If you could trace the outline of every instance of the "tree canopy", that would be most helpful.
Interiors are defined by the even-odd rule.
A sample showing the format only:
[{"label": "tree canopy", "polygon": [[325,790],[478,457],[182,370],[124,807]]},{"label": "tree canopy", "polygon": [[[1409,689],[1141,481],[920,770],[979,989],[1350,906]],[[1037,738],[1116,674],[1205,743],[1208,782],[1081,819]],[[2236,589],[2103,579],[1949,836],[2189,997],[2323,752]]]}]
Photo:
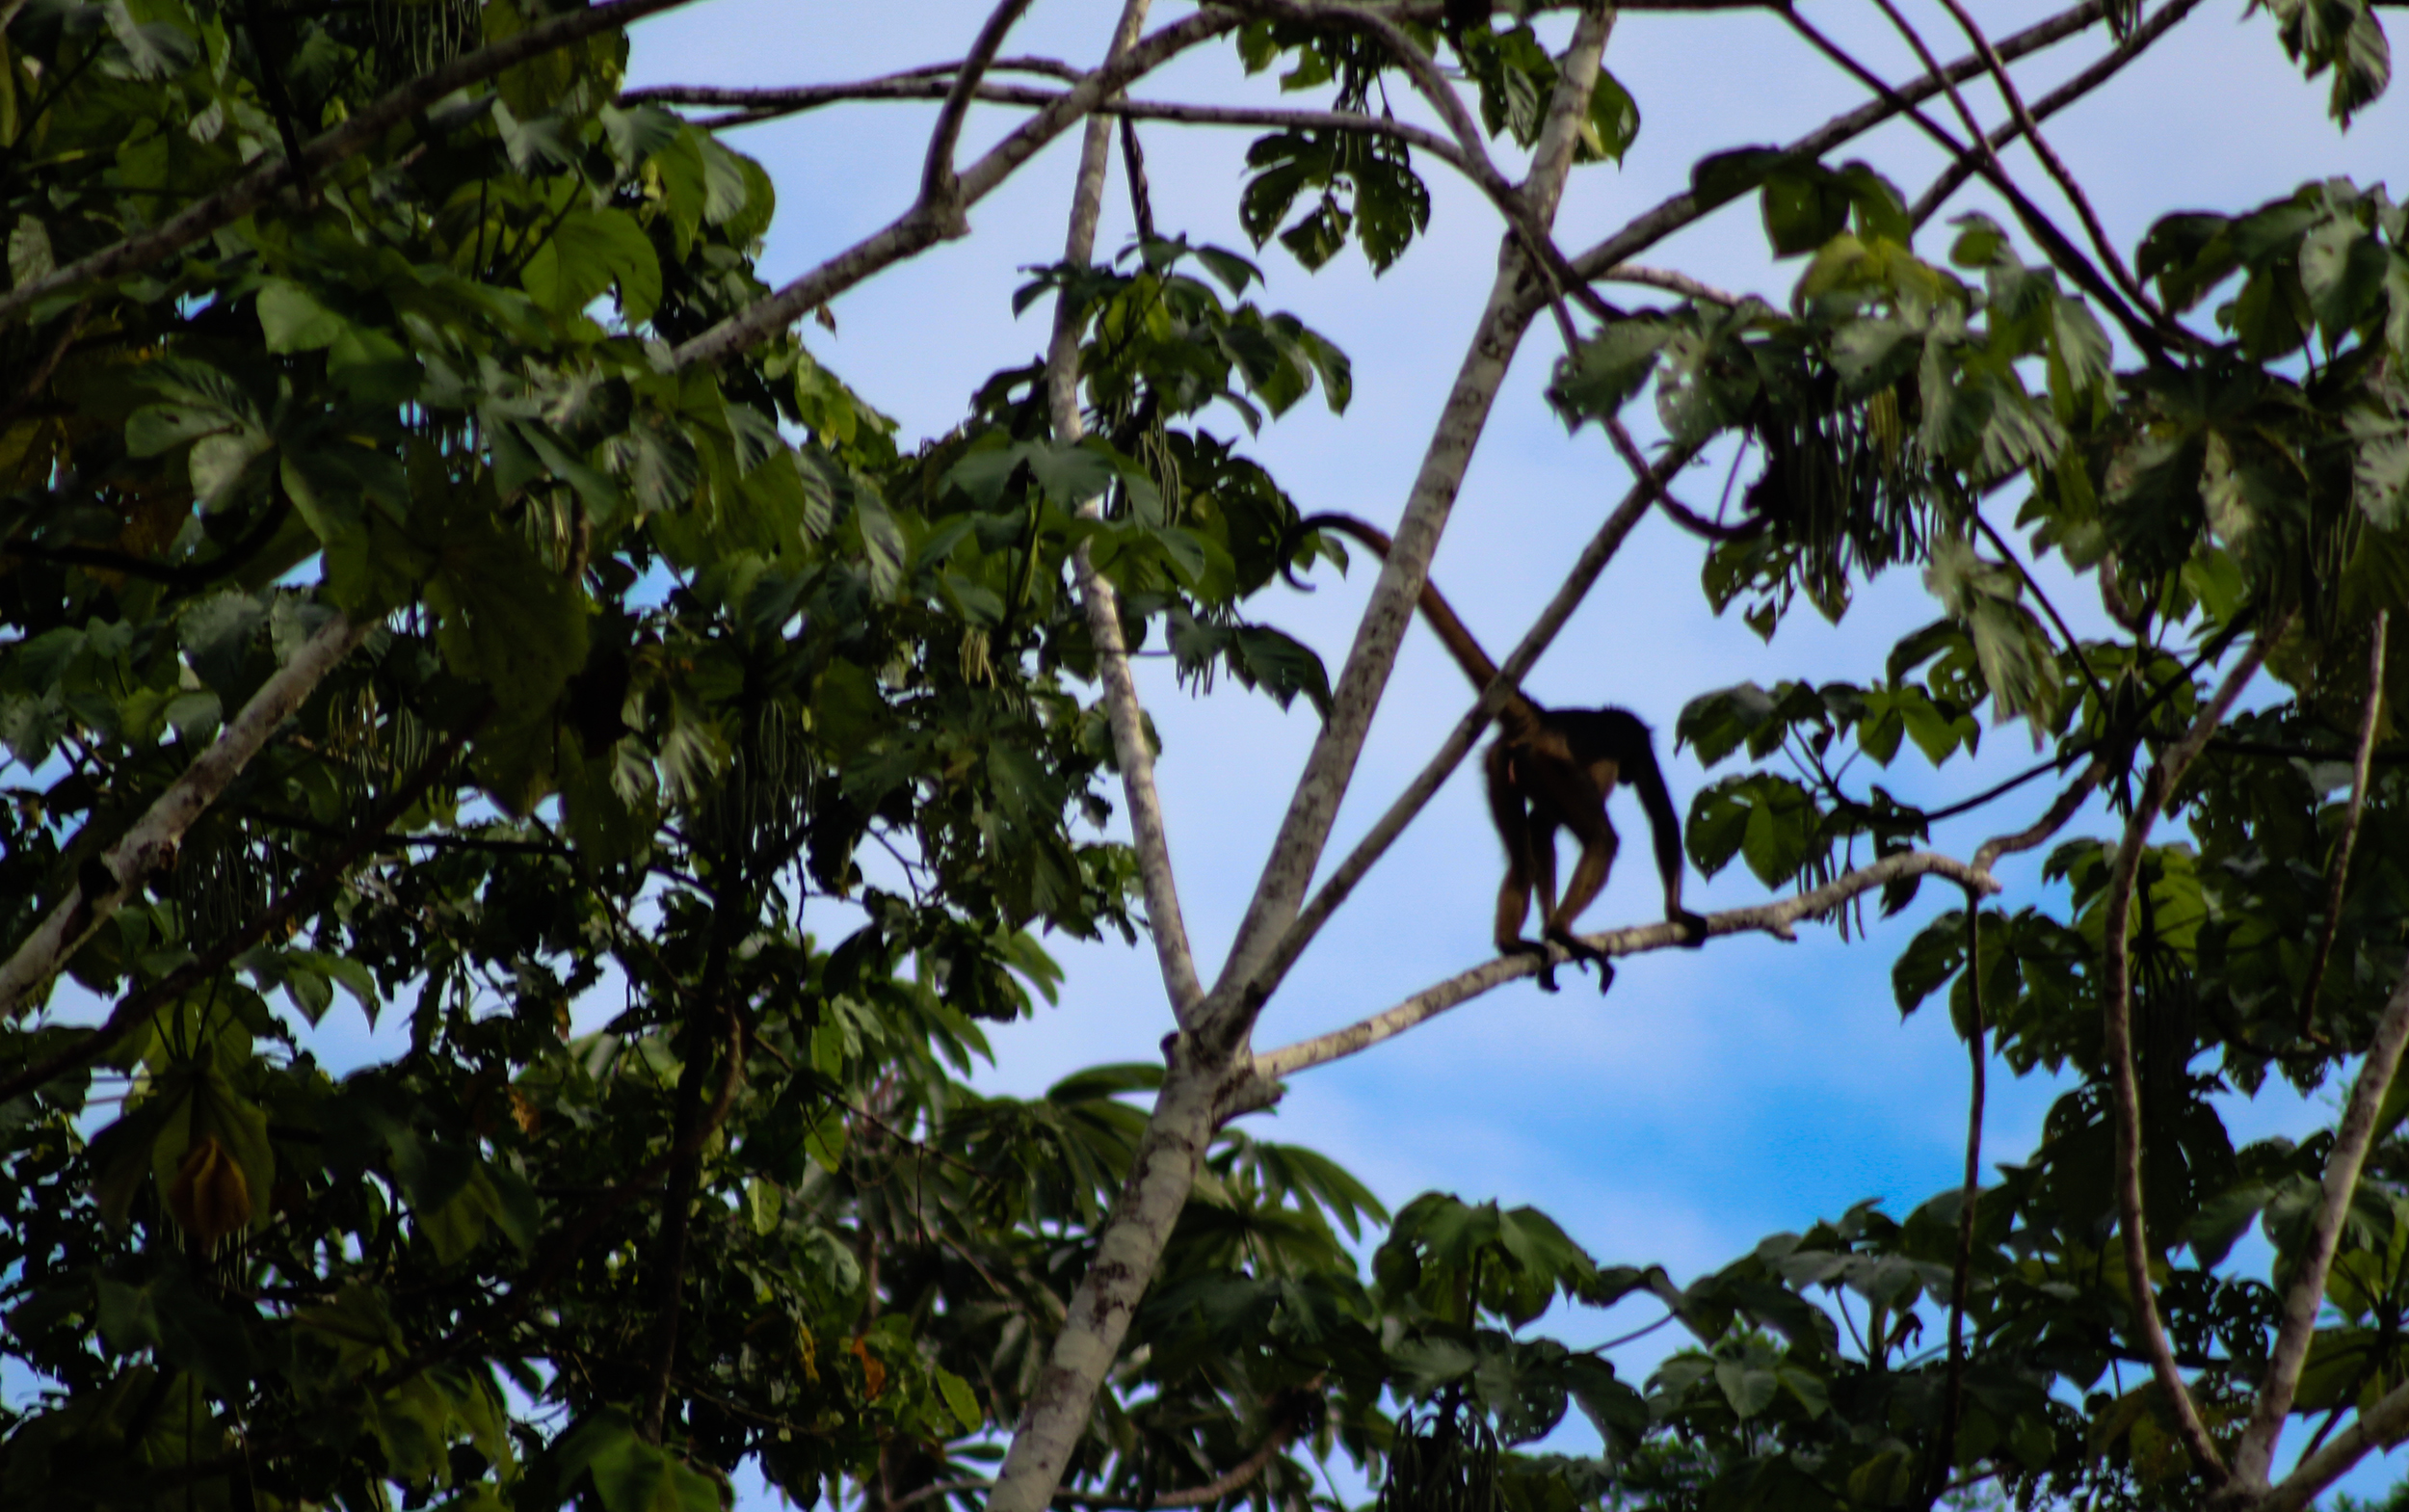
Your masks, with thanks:
[{"label": "tree canopy", "polygon": [[[1922,71],[1887,79],[1790,5],[1773,10],[1866,99],[1787,142],[1701,159],[1686,190],[1582,249],[1554,236],[1561,201],[1643,144],[1644,82],[1612,73],[1613,9],[1422,0],[1225,0],[1156,24],[1131,0],[1087,64],[1008,55],[1025,0],[1004,0],[953,62],[861,82],[626,90],[627,25],[686,0],[17,1],[0,6],[0,1498],[23,1506],[716,1509],[748,1473],[803,1504],[1145,1507],[1335,1504],[1319,1460],[1352,1461],[1389,1512],[2033,1504],[2296,1509],[2408,1429],[2408,890],[2391,612],[2409,597],[2409,213],[2380,187],[2317,176],[2277,202],[2175,213],[2118,247],[2044,126],[2195,13],[2093,0],[1994,40],[1953,0],[1892,19]],[[1706,600],[1766,636],[1803,606],[1838,623],[1874,577],[1920,573],[1935,616],[1851,679],[1808,683],[1751,667],[1690,701],[1672,737],[1714,773],[1683,825],[1695,868],[1746,867],[1769,900],[1708,915],[1708,939],[1859,922],[1950,889],[1893,968],[1900,1012],[1944,1008],[1970,1053],[1966,1180],[1899,1215],[1864,1204],[1687,1282],[1473,1192],[1386,1207],[1332,1158],[1253,1130],[1294,1083],[1539,968],[1507,954],[1299,1044],[1257,1047],[1256,1021],[1326,922],[1463,757],[1645,515],[1693,533]],[[1135,122],[1252,129],[1238,218],[1258,251],[1391,266],[1431,225],[1430,172],[1468,179],[1498,220],[1497,273],[1341,664],[1280,627],[1276,578],[1333,556],[1248,440],[1298,404],[1349,405],[1347,355],[1268,295],[1257,261],[1153,221]],[[1561,342],[1549,402],[1621,454],[1629,487],[1455,731],[1350,854],[1326,855],[1336,813],[1507,366],[1530,334]],[[1014,306],[1051,312],[1049,344],[989,380],[945,435],[907,438],[800,338],[834,297],[970,228],[970,208],[1062,137],[1080,143],[1062,258],[1029,271]],[[1147,648],[1319,723],[1227,961],[1200,961],[1185,925],[1131,654]],[[784,113],[899,98],[938,102],[923,167],[889,224],[773,288],[758,265],[777,188],[729,134]],[[1063,983],[1046,932],[1142,944],[1162,966],[1161,1060],[1093,1068],[1027,1100],[973,1090],[990,1025],[1044,1011]],[[2369,0],[2273,0],[2279,41],[2346,126],[2390,82],[2383,21]],[[1714,216],[1796,270],[1789,288],[1735,293],[1641,258]],[[1549,1335],[1570,1312],[1645,1297],[1688,1338],[1651,1370]],[[2038,1148],[2002,1166],[1978,1142],[1988,1074],[2068,1077]],[[1913,805],[1853,765],[1963,771],[1985,735],[2014,730],[2040,753],[2011,783]],[[1126,90],[1208,46],[1301,98],[1292,106],[1142,99]],[[2284,1084],[2333,1103],[2327,1129],[2237,1146],[2214,1098]],[[407,1048],[357,1069],[324,1064],[317,1026],[349,1013],[407,1024]],[[1851,152],[1869,129],[1907,119],[1950,164],[1919,189]],[[1717,512],[1682,502],[1705,448],[1738,449],[1750,481]],[[1655,922],[1584,937],[1609,956],[1697,942]],[[2047,851],[2045,895],[1999,900],[2001,858]],[[1134,196],[1135,242],[1095,245],[1113,173]],[[1933,826],[1979,810],[2001,828],[1966,855],[1933,848]],[[2062,614],[2037,567],[2051,553],[2101,608]],[[2088,61],[2045,93],[2017,71],[2060,45]],[[1019,113],[996,146],[964,150],[971,105]],[[1601,1452],[1542,1448],[1577,1407]],[[1970,181],[1989,207],[1930,224]]]}]

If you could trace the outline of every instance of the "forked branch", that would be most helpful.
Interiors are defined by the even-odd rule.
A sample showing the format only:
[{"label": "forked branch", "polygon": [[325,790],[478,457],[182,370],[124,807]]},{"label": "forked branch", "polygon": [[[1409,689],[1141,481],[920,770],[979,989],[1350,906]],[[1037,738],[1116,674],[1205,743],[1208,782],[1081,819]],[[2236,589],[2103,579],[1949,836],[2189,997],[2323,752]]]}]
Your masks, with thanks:
[{"label": "forked branch", "polygon": [[2139,1095],[2131,1044],[2131,908],[2141,858],[2153,826],[2180,782],[2262,663],[2287,622],[2279,621],[2263,627],[2184,737],[2154,764],[2136,800],[2112,869],[2105,916],[2104,1051],[2115,1104],[2115,1190],[2133,1326],[2187,1451],[2210,1483],[2223,1484],[2230,1474],[2190,1395],[2158,1309],[2142,1199],[2142,1138]]}]

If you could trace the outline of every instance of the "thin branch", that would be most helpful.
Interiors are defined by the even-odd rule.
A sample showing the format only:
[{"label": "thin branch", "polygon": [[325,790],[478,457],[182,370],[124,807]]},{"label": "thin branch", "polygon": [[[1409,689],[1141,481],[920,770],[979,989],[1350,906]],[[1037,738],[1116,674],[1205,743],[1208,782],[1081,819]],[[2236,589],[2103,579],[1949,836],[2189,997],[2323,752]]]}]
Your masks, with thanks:
[{"label": "thin branch", "polygon": [[[1927,74],[1902,84],[1889,93],[1838,116],[1784,147],[1785,156],[1814,160],[1896,116],[1901,110],[1940,93],[1943,80],[1962,80],[1978,76],[1986,66],[1982,60],[1971,55],[1952,62],[1937,75]],[[1620,231],[1573,257],[1572,265],[1583,278],[1591,278],[1635,255],[1723,205],[1727,200],[1704,200],[1693,191],[1673,196],[1627,223]],[[2105,13],[2105,0],[2086,1],[1998,42],[1997,51],[2012,61],[2086,31]]]},{"label": "thin branch", "polygon": [[2134,886],[2149,833],[2178,783],[2261,665],[2285,624],[2279,622],[2263,627],[2183,739],[2159,757],[2145,780],[2118,852],[2109,886],[2105,922],[2104,1049],[2115,1103],[2115,1184],[2132,1320],[2161,1391],[2177,1419],[2179,1435],[2197,1467],[2214,1485],[2225,1482],[2229,1472],[2200,1416],[2176,1361],[2158,1308],[2142,1200],[2142,1139],[2138,1088],[2131,1046],[2130,920]]},{"label": "thin branch", "polygon": [[[1233,1100],[1239,1112],[1266,1105],[1278,1096],[1277,1082],[1290,1074],[1357,1054],[1506,983],[1537,972],[1540,964],[1527,954],[1496,959],[1456,975],[1356,1023],[1269,1051],[1256,1054]],[[1886,858],[1809,891],[1770,903],[1704,915],[1707,938],[1760,932],[1791,941],[1797,922],[1829,915],[1851,899],[1911,876],[1940,875],[1981,896],[1997,892],[1999,885],[1988,875],[1955,859],[1935,852],[1913,852]],[[1583,943],[1609,956],[1625,956],[1695,942],[1685,925],[1665,922],[1581,936]]]},{"label": "thin branch", "polygon": [[[2098,785],[2105,774],[2103,762],[2096,757],[2071,785],[2062,791],[2039,819],[2026,829],[1988,839],[1974,853],[1973,863],[1976,870],[1988,873],[2000,856],[2026,851],[2044,842],[2065,824]],[[2039,772],[2051,769],[2055,762],[2045,764],[2005,783],[1985,798],[1994,797]],[[1935,818],[1946,810],[1936,811]]]},{"label": "thin branch", "polygon": [[1965,1359],[1963,1330],[1972,1259],[1976,1211],[1978,1205],[1982,1129],[1987,1091],[1987,1031],[1981,995],[1982,976],[1979,947],[1979,897],[1970,891],[1966,901],[1966,979],[1969,1002],[1968,1045],[1972,1066],[1965,1167],[1950,1294],[1947,1346],[1948,1353],[1942,1427],[1930,1475],[1937,1502],[1940,1488],[1946,1486],[1953,1465],[1955,1443],[1962,1416]]},{"label": "thin branch", "polygon": [[1736,308],[1746,297],[1734,294],[1682,273],[1625,262],[1589,276],[1591,281],[1618,282],[1657,288],[1695,300]]},{"label": "thin branch", "polygon": [[74,307],[48,352],[22,383],[17,391],[0,411],[0,431],[12,424],[53,377],[57,368],[86,325],[93,305],[88,299]]},{"label": "thin branch", "polygon": [[[1180,123],[1253,128],[1329,130],[1390,138],[1437,156],[1478,184],[1480,179],[1454,142],[1428,129],[1388,118],[1349,112],[1116,99],[1098,102],[1092,112],[1130,119],[1156,119]],[[696,122],[706,129],[721,129],[765,122],[840,100],[926,100],[945,97],[942,81],[900,80],[793,90],[723,90],[678,89],[675,93],[695,95],[701,103],[741,103],[746,107]],[[984,82],[974,93],[979,101],[1045,109],[1066,98],[1067,92]]]},{"label": "thin branch", "polygon": [[943,206],[917,200],[892,223],[678,347],[673,359],[677,367],[714,364],[785,330],[796,319],[879,271],[966,230],[966,212],[1061,133],[1137,78],[1180,52],[1240,25],[1242,18],[1230,11],[1208,10],[1167,26],[1107,61],[958,174]]},{"label": "thin branch", "polygon": [[949,87],[931,136],[924,162],[920,192],[922,203],[936,205],[950,201],[955,184],[953,158],[969,103],[988,66],[998,53],[1005,36],[1026,9],[1031,0],[1001,0],[979,32]]},{"label": "thin branch", "polygon": [[2042,587],[2037,578],[2026,567],[2004,537],[1981,513],[1978,507],[1971,511],[1974,524],[2030,590],[2074,656],[2085,681],[2105,711],[2108,704],[2107,693],[2087,658],[2080,642]]},{"label": "thin branch", "polygon": [[391,825],[415,805],[490,711],[490,704],[437,747],[410,781],[394,791],[348,842],[324,859],[278,901],[227,934],[207,952],[120,1000],[104,1022],[47,1058],[0,1079],[0,1104],[34,1089],[58,1076],[92,1062],[178,996],[226,968],[243,951],[305,910],[324,907],[334,885],[356,861],[380,845]]},{"label": "thin branch", "polygon": [[1158,238],[1152,206],[1151,190],[1146,171],[1144,155],[1133,118],[1124,113],[1119,119],[1119,134],[1127,191],[1130,199],[1134,228],[1141,243],[1151,242]]},{"label": "thin branch", "polygon": [[[212,743],[117,842],[80,873],[77,884],[0,968],[0,1021],[13,1020],[22,1012],[31,992],[47,981],[146,879],[172,864],[177,843],[331,671],[367,636],[375,621],[355,622],[337,613],[330,618],[251,699]],[[108,886],[97,892],[88,890],[88,883],[106,877]],[[13,1077],[0,1101],[21,1090]]]},{"label": "thin branch", "polygon": [[[1711,541],[1748,540],[1767,528],[1763,518],[1734,526],[1709,519],[1678,501],[1669,491],[1670,473],[1652,468],[1617,414],[1603,415],[1602,424],[1614,448],[1669,519],[1687,532]],[[1683,464],[1701,448],[1695,444],[1687,448]]]},{"label": "thin branch", "polygon": [[1972,162],[1974,169],[2008,203],[2021,223],[2054,265],[2101,303],[2153,362],[2167,363],[2161,332],[2127,304],[2119,292],[2014,181],[1990,146],[1988,137],[1964,104],[1954,85],[1935,62],[1918,35],[1888,0],[1873,0],[1901,32],[1927,67],[1927,75],[1944,79],[1943,89],[1968,122],[1975,143],[1967,146],[1908,102],[1878,74],[1810,23],[1791,7],[1780,12],[1786,22],[1818,51],[1879,95],[1897,98],[1899,112],[1951,156]]},{"label": "thin branch", "polygon": [[2316,1003],[2338,933],[2348,869],[2361,825],[2382,704],[2389,619],[2389,611],[2378,611],[2370,634],[2369,684],[2353,765],[2353,783],[2343,825],[2328,862],[2329,876],[2325,914],[2303,993],[2299,1014],[2299,1030],[2305,1038],[2313,1033]]},{"label": "thin branch", "polygon": [[[868,79],[841,84],[779,88],[665,85],[624,90],[616,96],[615,104],[623,109],[649,104],[735,106],[785,114],[841,101],[890,97],[882,92],[890,87],[909,85],[928,93],[908,97],[944,98],[950,90],[949,80],[965,66],[958,61],[905,69]],[[997,58],[987,66],[986,73],[1031,73],[1075,84],[1083,71],[1061,61],[1034,57]]]},{"label": "thin branch", "polygon": [[[2033,103],[2031,114],[2037,119],[2045,119],[2087,95],[2113,76],[2191,13],[2201,0],[2166,0],[2125,41]],[[1964,159],[1953,160],[1909,208],[1911,225],[1921,226],[1972,173],[1972,167]],[[1993,132],[1988,140],[1995,151],[2012,142],[2025,129],[2020,121],[2009,121]]]},{"label": "thin branch", "polygon": [[155,226],[0,295],[0,323],[54,294],[84,284],[115,279],[151,265],[264,206],[301,170],[320,173],[382,141],[387,132],[454,93],[535,57],[692,2],[688,0],[608,0],[603,4],[559,15],[464,56],[401,85],[305,146],[298,162],[282,157],[264,161],[223,190],[196,201]]},{"label": "thin branch", "polygon": [[[1116,757],[1121,772],[1158,964],[1176,1018],[1185,1025],[1203,991],[1188,940],[1152,766],[1152,754],[1121,627],[1120,600],[1114,584],[1094,564],[1091,543],[1083,539],[1073,553],[1073,570],[1094,650]],[[1111,147],[1111,121],[1098,112],[1087,119],[1064,254],[1066,264],[1084,267],[1092,261]],[[1057,441],[1074,442],[1084,430],[1078,395],[1078,350],[1082,314],[1065,294],[1058,298],[1046,368],[1050,415]],[[1115,57],[1133,45],[1147,11],[1146,0],[1129,0],[1107,54]],[[1081,506],[1083,517],[1101,518],[1101,495]]]},{"label": "thin branch", "polygon": [[[2042,135],[2037,119],[2027,108],[2006,66],[1978,25],[1958,0],[1939,0],[1983,58],[2012,116],[2031,148],[2075,209],[2093,247],[2120,289],[2156,321],[2163,323],[2166,316],[2135,279],[2106,233],[2078,179]],[[1971,120],[1982,150],[1997,163],[2000,161],[1998,150]]]},{"label": "thin branch", "polygon": [[[1248,1486],[1275,1463],[1293,1438],[1293,1430],[1282,1429],[1272,1434],[1246,1459],[1214,1479],[1197,1487],[1138,1498],[1057,1488],[1053,1502],[1122,1512],[1146,1512],[1150,1508],[1181,1509],[1207,1506]],[[879,1504],[881,1512],[898,1512],[926,1500],[966,1492],[992,1490],[994,1482],[985,1479],[965,1479],[929,1485]]]}]

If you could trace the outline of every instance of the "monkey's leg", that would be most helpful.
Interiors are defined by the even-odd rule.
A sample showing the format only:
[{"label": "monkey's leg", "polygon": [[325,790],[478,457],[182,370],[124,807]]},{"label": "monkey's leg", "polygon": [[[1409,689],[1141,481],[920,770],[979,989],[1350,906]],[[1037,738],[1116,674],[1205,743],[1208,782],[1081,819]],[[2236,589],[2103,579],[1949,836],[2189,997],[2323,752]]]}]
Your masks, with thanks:
[{"label": "monkey's leg", "polygon": [[[1493,937],[1499,955],[1528,954],[1539,957],[1539,982],[1544,991],[1555,992],[1550,954],[1545,943],[1522,939],[1522,929],[1529,908],[1537,858],[1532,842],[1533,819],[1515,782],[1513,753],[1500,741],[1490,748],[1484,758],[1487,795],[1494,821],[1507,855],[1507,871],[1498,890]],[[1547,897],[1553,897],[1552,851],[1548,852]]]},{"label": "monkey's leg", "polygon": [[1543,921],[1543,938],[1566,949],[1578,962],[1594,962],[1599,967],[1602,995],[1611,986],[1615,971],[1608,955],[1580,942],[1571,926],[1603,889],[1619,847],[1618,837],[1604,811],[1602,793],[1577,767],[1552,766],[1544,770],[1544,789],[1535,799],[1534,809],[1556,809],[1583,849],[1560,902],[1547,909]]}]

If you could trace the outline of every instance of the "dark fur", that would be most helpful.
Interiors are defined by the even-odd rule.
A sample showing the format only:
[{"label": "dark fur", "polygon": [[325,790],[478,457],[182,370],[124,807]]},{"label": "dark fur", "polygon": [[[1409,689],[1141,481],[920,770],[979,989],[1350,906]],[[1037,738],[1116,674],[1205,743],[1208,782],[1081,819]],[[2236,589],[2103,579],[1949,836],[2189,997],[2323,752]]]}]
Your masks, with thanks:
[{"label": "dark fur", "polygon": [[[1490,811],[1507,854],[1507,872],[1498,891],[1494,936],[1499,953],[1537,955],[1541,988],[1554,992],[1552,942],[1576,962],[1596,962],[1602,991],[1611,985],[1614,970],[1606,955],[1581,942],[1571,925],[1602,889],[1620,845],[1605,809],[1605,800],[1619,781],[1634,788],[1648,815],[1668,920],[1684,925],[1689,947],[1705,943],[1707,921],[1681,906],[1683,871],[1679,820],[1653,752],[1652,731],[1637,716],[1619,708],[1549,710],[1515,689],[1496,713],[1498,734],[1483,760]],[[1499,671],[1427,578],[1418,598],[1420,610],[1477,690],[1487,688]],[[1351,516],[1322,514],[1301,521],[1292,534],[1334,529],[1386,558],[1392,544],[1388,534]],[[1560,899],[1556,889],[1555,835],[1561,827],[1581,843],[1581,855]],[[1534,887],[1539,894],[1543,926],[1539,942],[1522,937]]]}]

